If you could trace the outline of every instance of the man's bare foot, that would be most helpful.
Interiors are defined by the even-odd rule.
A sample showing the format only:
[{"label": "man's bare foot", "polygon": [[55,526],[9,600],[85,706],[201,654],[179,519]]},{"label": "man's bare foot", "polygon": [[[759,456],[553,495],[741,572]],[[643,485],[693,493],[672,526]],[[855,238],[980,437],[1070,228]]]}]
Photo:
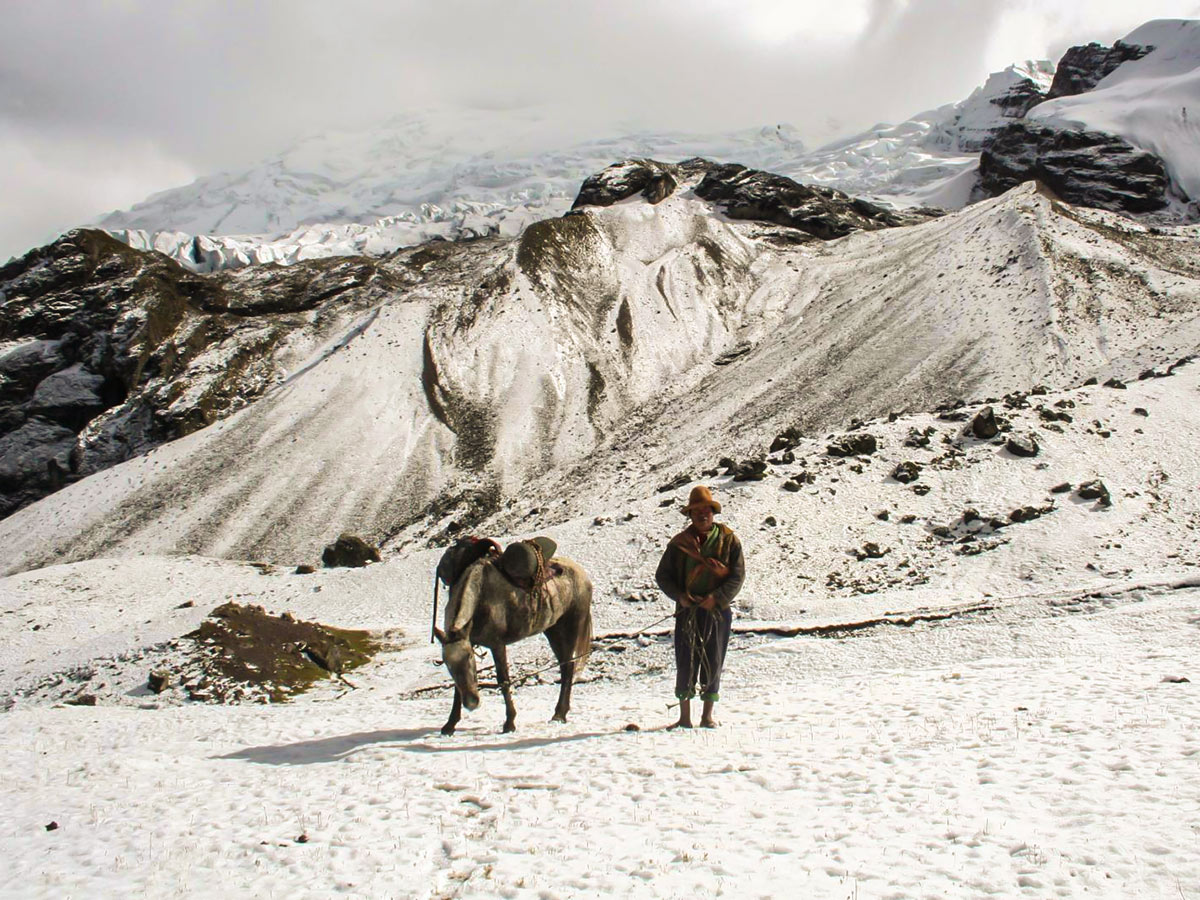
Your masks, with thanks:
[{"label": "man's bare foot", "polygon": [[700,727],[712,729],[718,727],[719,723],[714,719],[714,709],[715,701],[711,700],[705,700],[703,704]]},{"label": "man's bare foot", "polygon": [[667,728],[673,730],[684,728],[691,729],[693,726],[691,718],[691,703],[690,699],[682,699],[680,702],[680,716],[677,722]]},{"label": "man's bare foot", "polygon": [[703,728],[713,729],[719,727],[720,723],[711,717],[706,717],[701,719],[700,723],[700,727]]}]

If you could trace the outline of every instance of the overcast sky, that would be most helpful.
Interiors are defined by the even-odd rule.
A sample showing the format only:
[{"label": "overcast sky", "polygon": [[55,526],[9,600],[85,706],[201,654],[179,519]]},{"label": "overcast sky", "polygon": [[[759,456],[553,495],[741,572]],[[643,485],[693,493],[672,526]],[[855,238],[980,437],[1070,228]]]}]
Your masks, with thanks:
[{"label": "overcast sky", "polygon": [[790,121],[811,146],[964,97],[990,73],[1025,58],[1058,58],[1070,44],[1115,40],[1152,17],[1200,18],[1200,0],[636,0],[277,0],[0,0],[0,261],[52,238],[59,231],[211,172],[247,166],[316,131],[362,127],[404,111],[434,106],[508,108],[563,105],[574,111],[572,129],[584,115],[591,124],[710,132]]}]

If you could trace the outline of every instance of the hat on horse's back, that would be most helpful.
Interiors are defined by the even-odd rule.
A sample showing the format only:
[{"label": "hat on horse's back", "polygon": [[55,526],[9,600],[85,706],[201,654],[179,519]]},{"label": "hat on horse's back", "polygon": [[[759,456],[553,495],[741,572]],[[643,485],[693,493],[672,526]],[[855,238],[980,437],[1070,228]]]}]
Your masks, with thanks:
[{"label": "hat on horse's back", "polygon": [[684,515],[690,515],[693,509],[709,507],[716,513],[721,513],[721,504],[713,498],[710,489],[703,485],[698,485],[692,488],[687,505],[683,506],[681,510]]},{"label": "hat on horse's back", "polygon": [[514,542],[505,549],[501,557],[500,566],[511,579],[533,579],[539,572],[539,553],[541,564],[548,563],[557,549],[557,544],[549,537],[539,536],[530,540]]}]

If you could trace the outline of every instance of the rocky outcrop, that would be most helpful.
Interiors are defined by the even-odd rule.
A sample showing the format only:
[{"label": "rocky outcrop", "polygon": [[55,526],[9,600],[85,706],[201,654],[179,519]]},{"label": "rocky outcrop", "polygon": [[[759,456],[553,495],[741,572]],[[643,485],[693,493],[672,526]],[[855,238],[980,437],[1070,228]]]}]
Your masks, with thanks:
[{"label": "rocky outcrop", "polygon": [[1125,61],[1141,59],[1155,48],[1131,45],[1118,41],[1110,48],[1095,42],[1069,48],[1058,63],[1053,81],[1045,99],[1077,95],[1091,90]]},{"label": "rocky outcrop", "polygon": [[694,190],[698,196],[719,206],[730,218],[765,222],[797,229],[821,240],[832,240],[860,230],[873,230],[919,223],[942,214],[940,210],[922,209],[895,211],[824,186],[803,185],[786,177],[750,169],[738,164],[713,165]]},{"label": "rocky outcrop", "polygon": [[1168,178],[1162,160],[1153,154],[1136,148],[1117,137],[1097,132],[1069,131],[1025,122],[1012,124],[998,131],[985,146],[980,158],[979,187],[984,196],[997,196],[1026,181],[1039,180],[1069,203],[1127,213],[1141,213],[1155,211],[1167,205]]},{"label": "rocky outcrop", "polygon": [[76,480],[202,427],[241,407],[276,382],[279,371],[273,356],[281,341],[296,328],[313,327],[310,312],[374,293],[377,264],[365,259],[321,260],[286,268],[268,267],[214,276],[196,276],[160,254],[135,250],[98,231],[78,230],[1,268],[0,276],[0,404],[0,517]]},{"label": "rocky outcrop", "polygon": [[635,159],[618,162],[588,177],[583,183],[571,209],[576,209],[587,205],[608,206],[640,193],[650,203],[657,204],[673,193],[677,186],[677,176],[695,171],[697,167],[705,167],[710,164],[703,160],[690,160],[677,165],[664,164],[653,160]]},{"label": "rocky outcrop", "polygon": [[681,181],[698,181],[694,189],[697,196],[718,206],[730,218],[756,221],[789,227],[821,240],[832,240],[854,232],[914,224],[942,215],[942,210],[924,209],[892,210],[828,187],[803,185],[787,177],[747,168],[739,164],[720,164],[694,157],[679,164],[666,164],[651,160],[627,160],[613,165],[586,179],[573,205],[573,210],[588,205],[609,206],[640,193],[648,202],[658,203],[675,191]]}]

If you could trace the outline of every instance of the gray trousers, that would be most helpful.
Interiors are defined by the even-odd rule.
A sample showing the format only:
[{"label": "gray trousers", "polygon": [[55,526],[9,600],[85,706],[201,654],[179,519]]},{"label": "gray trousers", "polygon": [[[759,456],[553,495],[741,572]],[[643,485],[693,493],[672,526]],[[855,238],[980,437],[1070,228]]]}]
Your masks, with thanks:
[{"label": "gray trousers", "polygon": [[694,606],[680,609],[676,612],[674,634],[674,651],[677,669],[676,697],[681,700],[694,698],[699,684],[701,700],[718,701],[721,675],[731,632],[732,611],[727,609],[709,611]]}]

